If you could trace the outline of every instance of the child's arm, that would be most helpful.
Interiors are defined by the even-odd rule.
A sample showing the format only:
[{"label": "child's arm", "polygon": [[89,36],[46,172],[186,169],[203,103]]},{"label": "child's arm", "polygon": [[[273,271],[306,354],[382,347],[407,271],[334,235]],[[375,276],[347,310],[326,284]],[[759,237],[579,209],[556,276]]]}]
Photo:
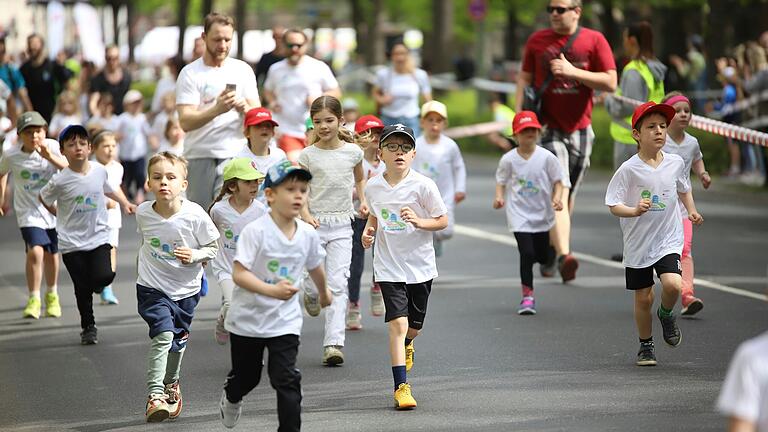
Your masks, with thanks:
[{"label": "child's arm", "polygon": [[366,181],[365,174],[363,171],[362,162],[361,162],[354,166],[355,189],[360,202],[359,212],[360,216],[364,218],[368,216],[369,209],[367,203],[365,196],[364,191],[366,185]]},{"label": "child's arm", "polygon": [[689,215],[689,219],[696,225],[703,223],[703,218],[697,211],[691,191],[683,192],[685,193],[678,192],[679,197]]},{"label": "child's arm", "polygon": [[173,252],[175,257],[183,264],[187,265],[201,263],[209,261],[215,258],[219,248],[218,243],[215,239],[214,241],[197,249],[193,249],[184,246],[175,248]]},{"label": "child's arm", "polygon": [[236,260],[233,267],[233,281],[240,287],[250,292],[267,296],[282,300],[288,300],[300,290],[291,284],[288,280],[282,279],[276,284],[268,284],[257,277],[240,263]]},{"label": "child's arm", "polygon": [[614,215],[618,217],[638,217],[645,213],[649,210],[651,203],[650,199],[641,199],[638,203],[636,207],[632,208],[623,204],[619,204],[611,206],[609,206],[610,212]]},{"label": "child's arm", "polygon": [[406,206],[401,209],[401,218],[406,222],[411,223],[414,227],[428,231],[438,231],[444,229],[448,224],[448,218],[447,214],[432,218],[419,218],[413,210]]},{"label": "child's arm", "polygon": [[[311,225],[315,228],[319,228],[319,223],[311,214],[309,210],[309,199],[306,199],[304,205],[300,212],[300,218],[305,222]],[[311,172],[308,167],[304,165],[299,162],[299,165],[301,168]],[[308,187],[311,188],[311,183]]]},{"label": "child's arm", "polygon": [[113,200],[118,202],[122,207],[126,214],[135,214],[136,207],[134,204],[130,203],[121,189],[117,189],[113,192],[108,192],[104,195]]},{"label": "child's arm", "polygon": [[562,198],[562,194],[563,188],[562,181],[558,181],[553,185],[552,200],[552,204],[553,208],[557,211],[561,211],[563,208]]},{"label": "child's arm", "polygon": [[506,186],[497,182],[495,190],[495,196],[493,204],[493,209],[499,209],[505,206],[505,202]]},{"label": "child's arm", "polygon": [[38,198],[39,202],[53,215],[56,216],[57,214],[57,208],[55,204],[50,205],[46,204],[41,195],[39,195]]},{"label": "child's arm", "polygon": [[37,147],[36,150],[40,155],[43,158],[49,162],[59,170],[60,170],[68,166],[68,162],[65,157],[58,154],[53,153],[44,142],[44,144]]},{"label": "child's arm", "polygon": [[330,305],[332,300],[330,291],[327,287],[326,282],[326,277],[323,265],[320,265],[315,268],[308,271],[309,275],[314,283],[318,290],[319,295],[319,299],[321,307],[326,307]]},{"label": "child's arm", "polygon": [[369,213],[368,219],[361,238],[362,245],[366,249],[370,248],[373,244],[375,239],[375,234],[378,228],[378,221],[376,217]]},{"label": "child's arm", "polygon": [[4,216],[4,211],[2,207],[4,202],[5,202],[5,195],[7,188],[7,183],[8,173],[6,173],[1,175],[0,178],[0,216]]},{"label": "child's arm", "polygon": [[706,171],[705,166],[703,159],[699,159],[692,164],[692,168],[701,181],[702,185],[705,189],[708,189],[711,183],[711,178],[708,172]]},{"label": "child's arm", "polygon": [[452,166],[454,180],[455,182],[455,187],[454,202],[458,204],[466,198],[466,170],[464,161],[457,144],[455,148],[455,153]]}]

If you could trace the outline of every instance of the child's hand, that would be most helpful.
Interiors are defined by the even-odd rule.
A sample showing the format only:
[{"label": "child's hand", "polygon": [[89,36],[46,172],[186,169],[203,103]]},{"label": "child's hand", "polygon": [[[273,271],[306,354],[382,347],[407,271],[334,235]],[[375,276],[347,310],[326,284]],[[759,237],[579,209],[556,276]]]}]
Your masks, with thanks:
[{"label": "child's hand", "polygon": [[41,157],[47,160],[50,160],[51,156],[51,152],[47,145],[42,144],[44,145],[35,146],[35,150],[39,153]]},{"label": "child's hand", "polygon": [[401,208],[400,217],[406,222],[410,223],[417,228],[421,228],[422,224],[422,219],[418,218],[416,214],[413,210],[406,206],[406,207]]},{"label": "child's hand", "polygon": [[366,249],[370,248],[373,244],[375,239],[375,233],[376,229],[372,226],[367,228],[364,232],[361,237],[361,241],[364,248]]},{"label": "child's hand", "polygon": [[307,217],[309,218],[302,218],[306,223],[310,224],[313,228],[317,229],[318,228],[320,224],[318,220],[311,216]]},{"label": "child's hand", "polygon": [[358,212],[361,218],[366,219],[368,218],[369,212],[369,208],[366,202],[362,201],[361,200],[361,204],[358,210]]},{"label": "child's hand", "polygon": [[285,279],[281,279],[278,283],[270,286],[270,291],[268,295],[274,298],[282,300],[288,300],[300,290],[296,287],[289,281]]},{"label": "child's hand", "polygon": [[708,189],[711,184],[711,178],[708,172],[707,173],[706,171],[701,174],[700,179],[702,186],[706,189]]},{"label": "child's hand", "polygon": [[505,201],[503,197],[496,197],[493,202],[493,208],[495,209],[499,209],[505,206]]},{"label": "child's hand", "polygon": [[559,199],[553,199],[552,201],[552,205],[555,210],[558,211],[562,211],[563,209],[563,204],[561,200]]},{"label": "child's hand", "polygon": [[118,207],[118,203],[113,200],[109,199],[107,201],[107,209],[113,209]]},{"label": "child's hand", "polygon": [[176,247],[173,252],[175,257],[183,264],[190,264],[192,260],[192,251],[190,248],[182,246],[183,247]]},{"label": "child's hand", "polygon": [[330,291],[326,286],[326,289],[319,291],[319,301],[321,308],[324,308],[330,306],[332,299]]},{"label": "child's hand", "polygon": [[645,213],[650,209],[651,201],[650,199],[646,198],[645,199],[641,199],[636,208],[635,209],[635,216],[640,216]]},{"label": "child's hand", "polygon": [[702,216],[697,212],[694,212],[689,214],[689,219],[692,223],[696,225],[700,225],[702,224],[704,220]]},{"label": "child's hand", "polygon": [[454,198],[455,203],[457,203],[457,204],[463,201],[466,197],[466,193],[462,192],[456,192]]},{"label": "child's hand", "polygon": [[129,203],[128,205],[123,207],[124,212],[129,215],[131,215],[135,214],[137,206],[135,204]]}]

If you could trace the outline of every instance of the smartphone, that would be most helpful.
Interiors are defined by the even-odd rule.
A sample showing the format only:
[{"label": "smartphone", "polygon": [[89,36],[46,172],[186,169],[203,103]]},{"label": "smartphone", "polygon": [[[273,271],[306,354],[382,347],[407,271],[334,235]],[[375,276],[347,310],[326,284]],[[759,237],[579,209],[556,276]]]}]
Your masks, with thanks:
[{"label": "smartphone", "polygon": [[228,92],[235,92],[236,90],[236,84],[226,84],[225,89]]}]

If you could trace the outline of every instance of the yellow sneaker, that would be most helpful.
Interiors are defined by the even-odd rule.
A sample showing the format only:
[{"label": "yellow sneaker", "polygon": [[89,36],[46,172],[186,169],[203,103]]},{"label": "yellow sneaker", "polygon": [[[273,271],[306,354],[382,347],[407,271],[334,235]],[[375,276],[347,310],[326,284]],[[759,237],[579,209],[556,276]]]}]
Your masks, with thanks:
[{"label": "yellow sneaker", "polygon": [[410,344],[405,346],[405,361],[406,371],[408,372],[412,369],[414,362],[414,352],[415,352],[413,339]]},{"label": "yellow sneaker", "polygon": [[41,311],[41,299],[35,296],[31,296],[29,299],[27,304],[23,312],[23,317],[28,318],[39,319]]},{"label": "yellow sneaker", "polygon": [[394,393],[394,405],[395,409],[400,410],[410,409],[415,408],[417,404],[411,393],[411,389],[410,384],[406,383],[402,383]]},{"label": "yellow sneaker", "polygon": [[61,317],[62,313],[58,294],[50,292],[46,294],[45,299],[46,317],[52,317],[57,318]]}]

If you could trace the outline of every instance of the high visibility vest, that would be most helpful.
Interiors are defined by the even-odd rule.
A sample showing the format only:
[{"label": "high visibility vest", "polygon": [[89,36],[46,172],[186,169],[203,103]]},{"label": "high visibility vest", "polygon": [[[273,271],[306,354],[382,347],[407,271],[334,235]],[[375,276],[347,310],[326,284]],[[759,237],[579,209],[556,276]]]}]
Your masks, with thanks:
[{"label": "high visibility vest", "polygon": [[[643,79],[648,90],[648,101],[661,102],[665,94],[663,81],[657,81],[645,62],[641,60],[632,60],[623,68],[622,75],[630,70],[636,70]],[[622,143],[635,145],[636,143],[632,136],[632,130],[631,123],[632,115],[630,115],[620,121],[612,121],[610,128],[610,134],[615,141]],[[617,88],[616,94],[621,96],[621,89]]]}]

